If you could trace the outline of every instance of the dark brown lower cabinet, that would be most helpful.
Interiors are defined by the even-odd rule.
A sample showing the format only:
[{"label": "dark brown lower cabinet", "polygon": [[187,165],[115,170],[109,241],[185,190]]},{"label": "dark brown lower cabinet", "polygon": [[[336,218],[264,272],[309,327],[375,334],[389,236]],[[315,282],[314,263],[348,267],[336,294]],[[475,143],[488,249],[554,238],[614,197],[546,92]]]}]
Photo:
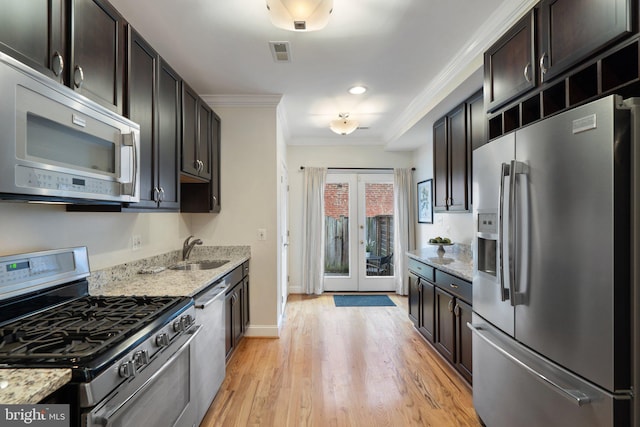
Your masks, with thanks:
[{"label": "dark brown lower cabinet", "polygon": [[411,260],[409,264],[409,279],[408,314],[415,327],[426,340],[471,384],[472,380],[472,335],[466,324],[471,322],[472,307],[466,300],[471,300],[471,283],[438,270],[434,271],[433,267]]},{"label": "dark brown lower cabinet", "polygon": [[456,349],[456,359],[455,366],[467,381],[472,382],[472,331],[467,327],[467,323],[471,323],[472,313],[472,306],[457,298],[454,310],[455,319]]},{"label": "dark brown lower cabinet", "polygon": [[435,341],[436,324],[434,315],[435,301],[435,286],[427,280],[421,279],[421,297],[420,301],[421,313],[421,323],[419,330],[428,341],[433,342]]},{"label": "dark brown lower cabinet", "polygon": [[[225,344],[226,360],[230,358],[246,331],[250,319],[249,308],[249,276],[245,275],[242,280],[236,284],[226,292],[225,301]],[[248,271],[248,263],[245,271]]]},{"label": "dark brown lower cabinet", "polygon": [[437,322],[436,330],[435,343],[436,349],[448,360],[452,363],[455,363],[455,318],[453,313],[455,297],[439,288],[435,288],[435,306]]},{"label": "dark brown lower cabinet", "polygon": [[420,278],[413,273],[409,272],[408,277],[409,282],[408,291],[408,314],[410,319],[414,324],[416,328],[420,328],[420,309],[421,291]]}]

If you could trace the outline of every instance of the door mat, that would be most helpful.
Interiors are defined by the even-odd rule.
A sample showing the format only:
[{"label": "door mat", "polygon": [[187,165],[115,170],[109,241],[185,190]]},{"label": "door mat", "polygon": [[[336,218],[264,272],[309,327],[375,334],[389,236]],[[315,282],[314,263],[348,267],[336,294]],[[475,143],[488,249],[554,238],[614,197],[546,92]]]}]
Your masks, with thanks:
[{"label": "door mat", "polygon": [[334,301],[336,307],[353,307],[376,306],[395,306],[395,303],[386,295],[333,295]]}]

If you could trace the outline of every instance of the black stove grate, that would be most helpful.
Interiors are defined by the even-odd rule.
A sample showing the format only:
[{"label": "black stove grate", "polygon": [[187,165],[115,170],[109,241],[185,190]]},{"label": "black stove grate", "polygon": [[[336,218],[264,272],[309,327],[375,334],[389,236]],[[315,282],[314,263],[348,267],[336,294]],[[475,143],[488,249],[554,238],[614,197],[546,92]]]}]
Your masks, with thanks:
[{"label": "black stove grate", "polygon": [[0,327],[0,363],[35,361],[51,362],[56,361],[64,361],[78,363],[95,358],[143,328],[180,301],[180,297],[115,297],[85,296],[58,307],[49,309],[9,323]]}]

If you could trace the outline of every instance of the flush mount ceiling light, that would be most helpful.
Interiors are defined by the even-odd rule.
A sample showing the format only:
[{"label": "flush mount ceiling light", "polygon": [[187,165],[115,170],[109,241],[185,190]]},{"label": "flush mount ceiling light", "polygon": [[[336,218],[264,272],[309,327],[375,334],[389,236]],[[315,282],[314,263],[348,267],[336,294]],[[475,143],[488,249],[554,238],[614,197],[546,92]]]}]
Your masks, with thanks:
[{"label": "flush mount ceiling light", "polygon": [[327,24],[333,8],[333,0],[266,0],[266,3],[272,23],[276,26],[283,29],[293,31],[315,31],[324,28]]},{"label": "flush mount ceiling light", "polygon": [[339,116],[340,118],[330,122],[330,129],[334,132],[341,135],[347,135],[351,133],[356,130],[359,124],[357,121],[348,119],[350,113],[340,113]]},{"label": "flush mount ceiling light", "polygon": [[358,95],[363,94],[367,91],[367,88],[365,86],[357,85],[358,86],[354,86],[349,89],[349,93],[354,95]]}]

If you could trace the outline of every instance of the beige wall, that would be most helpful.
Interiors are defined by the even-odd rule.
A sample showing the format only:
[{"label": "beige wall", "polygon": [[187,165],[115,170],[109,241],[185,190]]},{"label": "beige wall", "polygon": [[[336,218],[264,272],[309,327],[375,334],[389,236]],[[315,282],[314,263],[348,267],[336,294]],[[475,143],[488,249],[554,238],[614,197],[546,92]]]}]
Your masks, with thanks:
[{"label": "beige wall", "polygon": [[[250,326],[247,336],[277,336],[279,319],[277,306],[279,297],[277,266],[277,186],[278,179],[276,121],[276,105],[272,107],[235,107],[213,106],[222,121],[221,134],[221,212],[217,214],[192,214],[191,231],[207,245],[251,245],[250,280]],[[267,238],[263,241],[258,240],[258,229],[265,229]]]},{"label": "beige wall", "polygon": [[[88,213],[66,212],[65,206],[6,202],[0,202],[0,255],[6,255],[32,251],[75,246],[87,246],[92,270],[97,270],[129,261],[163,253],[180,248],[183,240],[188,234],[187,216],[176,213]],[[132,250],[131,239],[133,235],[141,235],[142,247],[138,250]]]},{"label": "beige wall", "polygon": [[289,172],[289,223],[290,235],[289,258],[289,272],[290,276],[289,289],[290,293],[301,293],[302,240],[303,180],[303,172],[299,170],[301,166],[310,167],[338,167],[361,168],[403,168],[412,166],[412,152],[387,151],[381,146],[296,146],[287,146],[287,160]]}]

